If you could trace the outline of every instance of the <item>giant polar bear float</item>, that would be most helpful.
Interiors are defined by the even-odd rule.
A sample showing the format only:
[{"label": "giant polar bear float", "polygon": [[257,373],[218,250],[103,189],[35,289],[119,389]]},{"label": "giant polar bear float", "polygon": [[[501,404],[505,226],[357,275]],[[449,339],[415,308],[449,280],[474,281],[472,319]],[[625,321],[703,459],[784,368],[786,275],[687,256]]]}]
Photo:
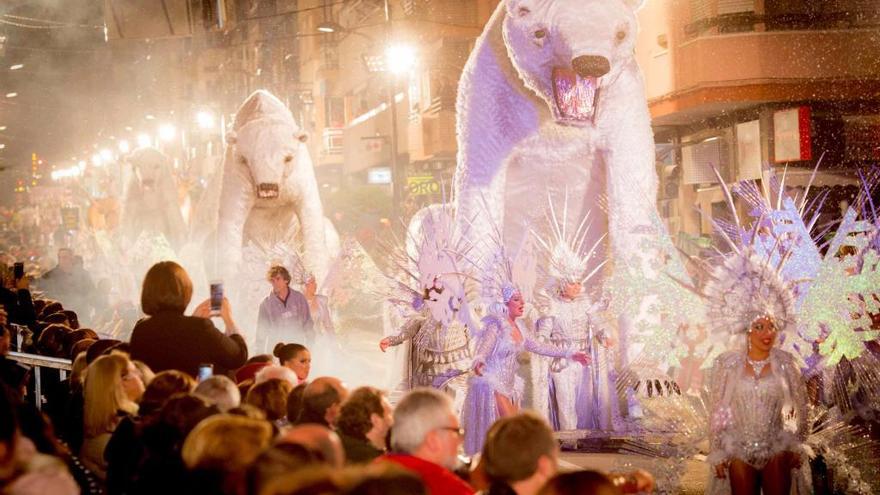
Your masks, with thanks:
[{"label": "giant polar bear float", "polygon": [[131,178],[126,189],[123,210],[120,225],[122,233],[128,248],[143,235],[163,235],[172,247],[179,249],[186,239],[187,229],[180,208],[176,184],[172,172],[170,159],[156,148],[144,147],[133,151],[126,160],[132,167]]},{"label": "giant polar bear float", "polygon": [[325,218],[312,162],[305,142],[306,136],[284,104],[268,92],[259,89],[247,98],[237,112],[231,129],[227,134],[227,146],[222,165],[215,246],[218,267],[207,271],[226,280],[238,278],[244,244],[250,241],[270,251],[280,243],[294,243],[287,248],[302,251],[303,264],[321,281],[326,276],[330,261],[340,252],[338,235],[329,220]]},{"label": "giant polar bear float", "polygon": [[[563,196],[568,195],[570,230],[589,211],[595,219],[607,210],[607,228],[595,224],[590,230],[595,237],[584,242],[589,245],[607,232],[614,275],[626,273],[652,279],[660,276],[656,253],[644,246],[667,234],[657,221],[656,200],[658,178],[655,171],[654,144],[643,80],[634,55],[637,27],[636,12],[644,0],[502,0],[471,53],[460,82],[457,105],[459,154],[454,181],[454,200],[457,226],[475,246],[486,246],[496,225],[501,229],[508,250],[520,245],[529,228],[542,226],[548,201],[563,205]],[[630,310],[620,317],[619,328],[625,364],[641,353],[644,341],[636,334],[659,324],[647,300],[625,301]]]}]

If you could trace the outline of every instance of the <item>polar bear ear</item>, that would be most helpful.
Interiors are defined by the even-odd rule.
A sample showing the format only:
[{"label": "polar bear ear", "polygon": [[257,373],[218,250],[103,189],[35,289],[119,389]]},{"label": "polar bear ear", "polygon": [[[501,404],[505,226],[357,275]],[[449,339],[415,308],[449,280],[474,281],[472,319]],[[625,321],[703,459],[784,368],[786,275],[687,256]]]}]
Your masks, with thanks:
[{"label": "polar bear ear", "polygon": [[504,0],[508,14],[516,18],[524,17],[531,13],[533,9],[531,0]]},{"label": "polar bear ear", "polygon": [[297,131],[299,132],[294,133],[294,138],[299,141],[299,142],[304,143],[308,141],[308,135],[306,132],[302,131]]},{"label": "polar bear ear", "polygon": [[237,136],[235,132],[234,131],[230,131],[226,133],[226,142],[228,145],[232,145],[236,144],[237,140]]},{"label": "polar bear ear", "polygon": [[639,10],[645,5],[646,1],[647,0],[623,0],[625,4],[629,7],[634,11],[638,11]]}]

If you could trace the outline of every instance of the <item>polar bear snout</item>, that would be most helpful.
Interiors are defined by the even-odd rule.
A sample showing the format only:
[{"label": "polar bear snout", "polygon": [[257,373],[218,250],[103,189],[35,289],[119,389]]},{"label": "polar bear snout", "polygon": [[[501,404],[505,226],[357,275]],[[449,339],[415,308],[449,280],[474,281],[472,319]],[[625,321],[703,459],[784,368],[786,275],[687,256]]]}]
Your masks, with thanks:
[{"label": "polar bear snout", "polygon": [[610,61],[606,57],[600,56],[585,55],[583,56],[578,56],[572,60],[572,67],[579,76],[586,78],[590,77],[597,78],[606,74],[610,71],[611,67]]},{"label": "polar bear snout", "polygon": [[260,183],[257,187],[257,196],[262,199],[273,199],[279,197],[279,185],[276,183]]}]

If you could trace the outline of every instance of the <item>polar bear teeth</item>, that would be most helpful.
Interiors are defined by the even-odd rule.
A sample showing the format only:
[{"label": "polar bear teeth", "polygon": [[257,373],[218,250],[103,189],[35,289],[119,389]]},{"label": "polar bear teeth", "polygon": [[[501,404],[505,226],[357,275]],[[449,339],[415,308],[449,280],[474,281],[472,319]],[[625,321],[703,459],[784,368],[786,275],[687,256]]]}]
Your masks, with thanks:
[{"label": "polar bear teeth", "polygon": [[552,74],[554,98],[557,112],[557,118],[560,122],[575,125],[582,125],[592,122],[596,108],[596,100],[598,93],[598,79],[593,77],[583,77],[579,75],[572,69],[564,67],[555,67]]},{"label": "polar bear teeth", "polygon": [[274,183],[260,183],[257,188],[257,194],[259,198],[277,198],[279,195],[279,188],[278,184]]}]

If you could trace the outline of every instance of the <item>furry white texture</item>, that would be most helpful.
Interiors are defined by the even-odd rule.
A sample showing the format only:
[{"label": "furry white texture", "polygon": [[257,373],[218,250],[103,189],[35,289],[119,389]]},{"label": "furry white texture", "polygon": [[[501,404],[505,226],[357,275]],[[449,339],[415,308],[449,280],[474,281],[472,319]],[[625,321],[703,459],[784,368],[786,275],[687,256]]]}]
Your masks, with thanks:
[{"label": "furry white texture", "polygon": [[137,148],[128,156],[127,161],[133,169],[130,181],[126,190],[122,218],[120,224],[127,245],[131,246],[144,234],[150,236],[159,234],[164,235],[170,245],[174,248],[179,248],[186,238],[187,230],[179,205],[177,189],[172,173],[170,159],[156,148]]},{"label": "furry white texture", "polygon": [[[239,109],[228,137],[222,168],[222,182],[219,201],[216,243],[219,275],[232,280],[242,259],[242,247],[247,239],[268,247],[289,238],[291,233],[302,243],[303,263],[320,281],[326,275],[330,260],[339,252],[339,240],[336,231],[324,215],[310,154],[304,142],[305,136],[284,104],[270,93],[260,90],[248,97]],[[257,188],[262,184],[277,184],[278,196],[273,198],[259,197]]]},{"label": "furry white texture", "polygon": [[[610,257],[615,264],[628,263],[644,277],[657,277],[656,262],[643,252],[644,239],[664,235],[655,227],[657,179],[654,160],[654,145],[642,76],[634,57],[637,1],[609,0],[504,0],[497,9],[472,51],[460,82],[457,105],[459,153],[454,185],[456,213],[459,229],[468,221],[471,243],[490,236],[492,223],[502,226],[506,246],[517,247],[530,226],[541,222],[549,191],[551,201],[561,204],[564,189],[569,191],[572,221],[583,218],[586,211],[601,212],[603,198],[607,198],[607,231],[598,221],[584,243],[591,246],[602,234],[609,233]],[[593,121],[574,125],[560,125],[553,95],[552,74],[554,67],[572,68],[576,56],[605,57],[611,70],[597,80],[600,88]],[[635,328],[643,320],[654,320],[647,303],[633,302],[634,314],[627,315],[625,326]],[[642,350],[633,344],[627,353],[635,356]],[[488,248],[474,255],[490,256]],[[491,217],[482,210],[487,202]],[[585,268],[592,269],[601,257]]]}]

